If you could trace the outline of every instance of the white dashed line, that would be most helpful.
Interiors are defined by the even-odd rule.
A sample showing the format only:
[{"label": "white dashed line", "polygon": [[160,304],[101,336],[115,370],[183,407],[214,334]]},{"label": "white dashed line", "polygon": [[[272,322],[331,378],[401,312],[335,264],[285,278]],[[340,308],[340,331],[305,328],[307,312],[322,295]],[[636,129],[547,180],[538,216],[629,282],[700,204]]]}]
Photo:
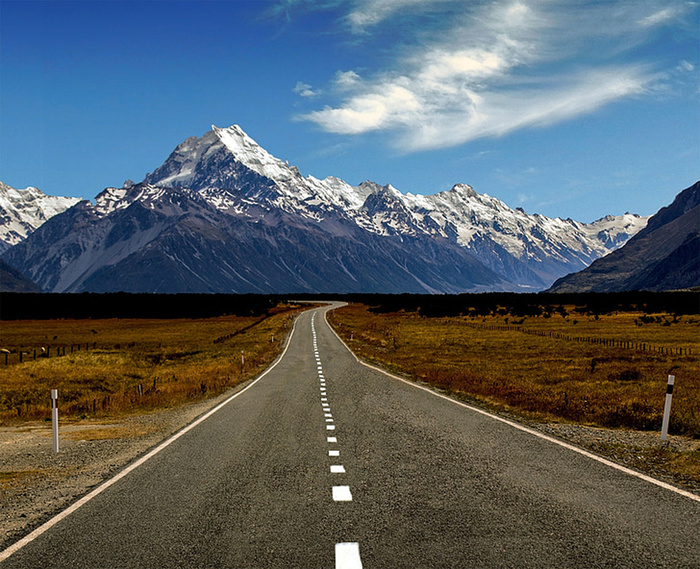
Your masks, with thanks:
[{"label": "white dashed line", "polygon": [[352,495],[350,491],[350,487],[346,485],[344,486],[333,486],[332,491],[333,501],[352,501]]},{"label": "white dashed line", "polygon": [[[335,569],[363,569],[359,551],[359,542],[341,542],[335,544]],[[317,364],[317,371],[319,378],[322,407],[326,423],[334,423],[326,395],[326,379],[323,374],[321,360],[318,349],[315,325],[316,314],[314,312],[311,321],[315,359]],[[335,502],[353,501],[352,495],[349,486],[332,486],[332,497]],[[331,474],[343,474],[347,472],[343,465],[334,464],[329,466]],[[339,457],[340,450],[328,450],[328,457]],[[337,443],[337,436],[327,436],[327,443]],[[325,428],[329,431],[335,431],[335,424],[327,424]]]},{"label": "white dashed line", "polygon": [[359,543],[353,542],[346,542],[344,543],[337,543],[335,546],[335,569],[362,569],[362,565],[359,550]]}]

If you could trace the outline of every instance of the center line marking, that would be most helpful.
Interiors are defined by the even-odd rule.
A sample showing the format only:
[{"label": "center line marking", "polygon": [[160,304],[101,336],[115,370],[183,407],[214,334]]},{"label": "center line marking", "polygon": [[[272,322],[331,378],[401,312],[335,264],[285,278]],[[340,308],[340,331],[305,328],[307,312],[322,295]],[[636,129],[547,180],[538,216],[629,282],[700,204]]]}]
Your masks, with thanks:
[{"label": "center line marking", "polygon": [[327,425],[326,424],[326,429],[329,430],[335,430],[335,425],[329,425],[331,424]]},{"label": "center line marking", "polygon": [[[331,436],[327,437],[327,442],[330,443],[337,443],[337,437],[336,437]],[[335,452],[333,451],[328,451],[331,452]]]},{"label": "center line marking", "polygon": [[330,472],[333,473],[344,473],[346,472],[343,466],[341,465],[331,465],[330,468]]},{"label": "center line marking", "polygon": [[359,543],[355,542],[345,542],[335,544],[335,569],[362,569],[362,565],[359,550]]},{"label": "center line marking", "polygon": [[333,486],[332,491],[333,501],[352,501],[352,496],[350,491],[350,487],[346,485],[347,486]]},{"label": "center line marking", "polygon": [[[338,450],[329,450],[328,453],[329,456],[336,457],[340,455],[340,451]],[[334,437],[330,437],[328,438],[332,438]]]},{"label": "center line marking", "polygon": [[324,417],[332,417],[332,414],[330,413],[324,413]]}]

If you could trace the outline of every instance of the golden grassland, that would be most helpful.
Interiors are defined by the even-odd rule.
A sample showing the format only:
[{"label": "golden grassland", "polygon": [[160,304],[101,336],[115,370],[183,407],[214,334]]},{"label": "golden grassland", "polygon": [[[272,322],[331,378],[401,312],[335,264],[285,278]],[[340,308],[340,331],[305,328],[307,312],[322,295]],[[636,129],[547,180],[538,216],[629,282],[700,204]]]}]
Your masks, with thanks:
[{"label": "golden grassland", "polygon": [[[660,429],[668,373],[676,376],[670,432],[700,438],[700,317],[658,315],[654,318],[634,313],[603,315],[597,318],[575,314],[519,318],[505,316],[426,318],[414,313],[373,314],[366,306],[353,304],[334,311],[330,318],[336,328],[359,356],[440,388],[461,394],[506,410],[514,410],[542,420],[568,421],[604,427],[621,427],[644,430]],[[581,338],[600,338],[637,345],[638,349],[587,342]],[[550,331],[565,338],[549,336]]]},{"label": "golden grassland", "polygon": [[[676,376],[669,433],[699,439],[700,429],[700,317],[626,313],[592,316],[577,314],[571,306],[565,316],[515,318],[507,316],[430,318],[406,312],[374,314],[365,305],[351,304],[328,314],[331,323],[358,356],[381,366],[496,411],[504,412],[542,423],[567,423],[614,429],[660,431],[669,372]],[[700,484],[700,450],[686,450],[663,446],[659,444],[651,447],[592,441],[586,446],[638,469],[666,475],[680,483]]]},{"label": "golden grassland", "polygon": [[[281,349],[297,309],[281,305],[265,316],[162,320],[135,319],[4,321],[0,328],[0,347],[10,351],[10,365],[4,365],[4,359],[0,354],[0,426],[50,418],[51,412],[50,389],[58,389],[61,418],[99,418],[174,406],[216,395],[259,373],[270,365]],[[23,362],[18,364],[18,351],[25,351]],[[42,356],[42,348],[48,351],[49,357]]]}]

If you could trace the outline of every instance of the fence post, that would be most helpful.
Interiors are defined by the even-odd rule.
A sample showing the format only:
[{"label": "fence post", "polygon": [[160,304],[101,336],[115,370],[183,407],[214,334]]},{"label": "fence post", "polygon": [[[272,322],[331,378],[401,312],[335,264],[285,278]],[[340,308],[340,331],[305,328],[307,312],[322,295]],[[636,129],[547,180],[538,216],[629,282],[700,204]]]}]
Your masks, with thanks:
[{"label": "fence post", "polygon": [[58,409],[57,405],[58,391],[57,389],[51,389],[52,409],[52,423],[53,445],[53,452],[58,454],[59,450],[58,422]]},{"label": "fence post", "polygon": [[668,379],[666,395],[663,415],[661,437],[661,441],[666,441],[667,439],[670,416],[671,405],[674,382],[675,382],[675,375],[668,375]]}]

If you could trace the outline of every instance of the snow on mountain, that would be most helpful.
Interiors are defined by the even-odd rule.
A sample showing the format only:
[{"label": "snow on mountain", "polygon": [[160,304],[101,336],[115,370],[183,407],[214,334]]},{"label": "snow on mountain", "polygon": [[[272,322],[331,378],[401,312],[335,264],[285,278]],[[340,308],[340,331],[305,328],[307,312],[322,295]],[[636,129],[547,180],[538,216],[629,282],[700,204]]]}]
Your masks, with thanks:
[{"label": "snow on mountain", "polygon": [[368,181],[355,187],[338,178],[303,177],[297,168],[265,151],[237,125],[226,128],[214,127],[202,137],[186,138],[144,182],[104,190],[92,204],[84,201],[73,214],[60,216],[23,247],[13,249],[11,261],[46,290],[102,290],[122,286],[132,290],[272,292],[314,291],[339,292],[450,292],[492,290],[542,290],[563,275],[577,271],[616,248],[645,226],[647,218],[631,215],[609,216],[590,224],[526,213],[463,184],[433,195],[404,194],[389,184],[384,186]]},{"label": "snow on mountain", "polygon": [[[302,177],[298,169],[275,157],[262,148],[237,125],[226,128],[214,127],[200,139],[191,138],[182,143],[161,168],[147,178],[147,182],[162,186],[175,185],[201,190],[214,188],[223,189],[236,185],[229,175],[230,167],[223,167],[227,159],[274,183],[266,195],[257,195],[272,206],[320,220],[328,209],[342,208],[355,223],[364,229],[382,235],[398,234],[423,235],[453,239],[494,268],[503,266],[487,249],[493,244],[520,262],[537,264],[537,269],[542,275],[542,287],[570,270],[578,270],[618,247],[645,226],[647,218],[635,215],[609,216],[591,224],[527,214],[521,209],[513,210],[500,200],[478,192],[464,184],[457,184],[451,190],[433,195],[404,194],[390,185],[382,186],[368,181],[355,187],[340,179],[332,177],[320,180],[312,176]],[[554,261],[558,266],[550,271],[539,264],[545,261]],[[573,267],[561,268],[573,262]]]},{"label": "snow on mountain", "polygon": [[[678,194],[671,204],[661,209],[649,219],[648,224],[621,247],[608,255],[595,261],[591,266],[577,273],[570,274],[556,281],[550,290],[554,292],[604,292],[634,290],[670,290],[696,287],[700,285],[700,180]],[[599,230],[600,236],[614,242],[620,239],[615,233],[619,228],[615,218],[608,216],[588,226],[591,231]],[[626,214],[627,221],[634,227],[639,222],[635,217]]]},{"label": "snow on mountain", "polygon": [[28,187],[24,189],[15,189],[0,181],[0,253],[24,239],[37,228],[50,218],[64,211],[78,202],[79,198],[51,196],[45,194],[35,187]]}]

